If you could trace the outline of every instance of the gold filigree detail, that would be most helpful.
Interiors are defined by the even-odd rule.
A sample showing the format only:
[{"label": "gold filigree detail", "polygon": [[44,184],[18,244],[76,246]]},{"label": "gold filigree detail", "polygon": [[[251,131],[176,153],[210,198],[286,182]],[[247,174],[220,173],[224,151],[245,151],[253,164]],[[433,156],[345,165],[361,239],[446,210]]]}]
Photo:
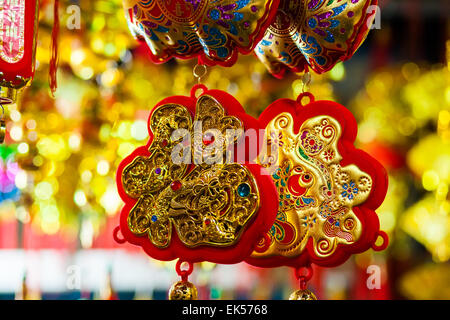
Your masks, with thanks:
[{"label": "gold filigree detail", "polygon": [[124,170],[122,176],[122,180],[125,192],[132,198],[138,198],[142,195],[154,195],[162,189],[166,187],[173,181],[181,177],[185,174],[187,167],[185,163],[175,164],[171,161],[171,154],[175,145],[180,143],[182,137],[173,141],[171,139],[173,132],[179,129],[189,129],[192,125],[191,117],[189,112],[185,107],[174,104],[159,106],[153,113],[150,123],[150,127],[154,135],[154,138],[149,148],[150,157],[137,156]]},{"label": "gold filigree detail", "polygon": [[[128,227],[136,236],[143,236],[147,234],[152,244],[159,248],[166,248],[171,244],[173,228],[180,240],[186,247],[195,247],[200,245],[219,246],[230,246],[236,243],[249,222],[258,211],[260,203],[258,187],[252,174],[244,165],[226,162],[226,152],[228,145],[224,138],[228,130],[243,131],[242,121],[236,117],[226,115],[225,110],[217,100],[210,96],[204,95],[197,100],[195,117],[193,122],[189,111],[184,106],[173,104],[159,106],[152,114],[150,121],[150,127],[153,134],[153,140],[149,148],[149,156],[137,156],[122,172],[122,182],[125,192],[132,198],[138,199],[128,216]],[[192,170],[188,170],[188,164],[175,163],[172,158],[172,152],[179,152],[194,158],[201,157],[204,162],[195,165]],[[222,133],[209,143],[203,143],[204,134],[212,130]],[[215,157],[221,157],[221,164],[207,164],[205,160],[211,159],[211,154]],[[236,143],[241,135],[236,134],[231,142]],[[177,129],[184,129],[185,134],[178,134]],[[200,122],[202,126],[201,130],[195,127]]]}]

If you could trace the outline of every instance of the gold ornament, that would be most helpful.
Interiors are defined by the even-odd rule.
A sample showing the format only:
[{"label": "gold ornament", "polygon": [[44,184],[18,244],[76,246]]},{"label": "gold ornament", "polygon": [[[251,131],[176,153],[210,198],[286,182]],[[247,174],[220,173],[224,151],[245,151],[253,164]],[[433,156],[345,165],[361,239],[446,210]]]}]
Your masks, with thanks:
[{"label": "gold ornament", "polygon": [[177,282],[173,284],[169,291],[169,300],[197,300],[198,298],[198,292],[196,287],[191,282],[182,280]]},{"label": "gold ornament", "polygon": [[290,295],[289,300],[318,300],[316,296],[308,289],[302,290],[301,289],[294,292]]},{"label": "gold ornament", "polygon": [[[339,153],[337,145],[342,133],[341,127],[338,121],[330,116],[319,116],[309,119],[303,123],[300,129],[295,134],[293,117],[288,113],[282,113],[271,121],[267,126],[266,131],[270,152],[262,152],[268,156],[260,161],[271,173],[279,193],[280,203],[278,216],[271,233],[267,233],[271,239],[270,247],[263,252],[256,252],[252,253],[252,258],[265,258],[275,256],[294,258],[300,255],[305,249],[309,238],[313,238],[313,246],[315,254],[320,257],[327,257],[334,253],[339,244],[346,245],[355,243],[360,237],[362,226],[360,221],[353,211],[354,207],[364,202],[368,197],[372,188],[372,178],[353,164],[341,166],[342,157]],[[272,146],[276,146],[275,152]]]},{"label": "gold ornament", "polygon": [[[140,236],[147,234],[152,244],[159,248],[167,248],[171,242],[173,225],[180,241],[188,247],[195,247],[200,245],[229,246],[236,243],[248,223],[259,209],[260,201],[256,182],[252,174],[245,166],[236,163],[226,164],[227,147],[239,139],[243,131],[243,124],[238,118],[225,115],[225,111],[218,101],[206,94],[198,98],[194,122],[192,122],[189,110],[183,106],[175,104],[168,104],[160,106],[153,112],[150,121],[150,126],[154,135],[149,150],[149,156],[138,156],[123,170],[122,181],[125,191],[129,196],[138,200],[128,216],[128,226],[133,233]],[[197,160],[202,158],[201,164],[197,164],[191,172],[187,173],[186,157],[192,157],[195,165]],[[207,130],[218,130],[221,134],[205,140]],[[179,129],[184,129],[185,135],[175,139],[174,132]],[[227,133],[228,129],[237,131],[237,136],[230,137]],[[177,163],[172,157],[178,151],[181,160]],[[202,130],[194,129],[195,123],[202,123]],[[216,163],[215,159],[220,159],[219,164],[207,164]]]},{"label": "gold ornament", "polygon": [[276,75],[281,74],[284,68],[289,68],[299,72],[309,68],[318,73],[323,73],[330,70],[341,60],[346,60],[350,58],[361,44],[370,30],[364,27],[370,25],[374,17],[374,10],[369,10],[369,5],[377,3],[373,0],[357,1],[317,1],[313,4],[305,0],[294,1],[288,0],[281,0],[275,19],[266,31],[264,36],[255,49],[255,54],[268,69],[272,73]]},{"label": "gold ornament", "polygon": [[273,14],[278,1],[272,0],[256,0],[248,1],[220,0],[172,1],[162,0],[139,2],[127,0],[124,4],[129,27],[132,34],[137,38],[144,39],[150,49],[150,57],[153,62],[164,62],[173,57],[183,58],[184,59],[199,56],[210,64],[220,64],[226,66],[234,64],[238,52],[250,52],[259,40],[269,19]]}]

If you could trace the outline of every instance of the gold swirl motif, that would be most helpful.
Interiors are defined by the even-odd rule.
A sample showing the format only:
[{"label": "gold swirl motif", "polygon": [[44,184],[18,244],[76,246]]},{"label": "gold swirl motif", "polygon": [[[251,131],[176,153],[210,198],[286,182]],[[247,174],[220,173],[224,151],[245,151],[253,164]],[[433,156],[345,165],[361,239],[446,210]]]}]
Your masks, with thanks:
[{"label": "gold swirl motif", "polygon": [[334,241],[329,240],[331,239],[325,238],[318,241],[316,246],[314,247],[317,252],[316,253],[317,255],[322,256],[327,256],[335,249],[336,245],[336,241]]},{"label": "gold swirl motif", "polygon": [[[149,148],[149,156],[137,156],[122,172],[122,184],[127,195],[138,200],[128,215],[128,227],[136,236],[143,236],[147,234],[152,244],[159,248],[166,248],[171,244],[173,227],[179,239],[186,247],[195,247],[200,245],[219,246],[230,246],[236,243],[248,224],[258,211],[260,203],[258,187],[252,174],[245,166],[235,163],[206,164],[202,163],[195,165],[191,171],[187,173],[187,164],[175,164],[171,157],[174,150],[182,145],[181,151],[188,151],[190,157],[201,156],[204,160],[210,157],[211,145],[215,148],[215,156],[226,158],[227,141],[221,137],[225,136],[228,130],[243,131],[242,121],[234,116],[228,116],[220,103],[211,96],[203,95],[197,101],[195,117],[193,123],[189,111],[184,106],[173,104],[158,106],[151,115],[150,126],[153,133],[153,140]],[[222,134],[207,145],[203,142],[195,147],[195,139],[202,141],[205,131],[216,130]],[[176,129],[186,129],[189,144],[185,145],[185,136],[172,135]],[[199,122],[204,127],[198,132],[193,127]],[[241,136],[237,134],[231,142],[236,143]]]},{"label": "gold swirl motif", "polygon": [[[348,245],[358,241],[362,230],[361,222],[353,212],[352,208],[366,201],[372,189],[372,179],[368,174],[363,172],[354,164],[342,167],[341,163],[342,157],[339,153],[337,145],[342,133],[341,126],[337,120],[330,116],[322,115],[305,120],[297,132],[294,132],[294,122],[291,113],[281,113],[272,120],[266,127],[266,137],[278,136],[277,131],[282,130],[282,136],[279,140],[277,153],[273,155],[272,146],[268,143],[263,145],[259,163],[268,169],[278,190],[280,198],[280,208],[285,214],[286,222],[294,226],[295,232],[293,239],[279,240],[269,233],[271,244],[265,252],[253,252],[252,257],[264,259],[279,256],[294,258],[302,254],[309,239],[313,239],[314,254],[319,257],[327,257],[334,253],[339,244]],[[277,162],[263,162],[262,158],[267,160],[268,155]]]},{"label": "gold swirl motif", "polygon": [[282,115],[277,117],[273,124],[273,129],[275,130],[271,130],[271,131],[283,129],[287,128],[288,126],[292,124],[293,120],[291,115],[289,114],[284,114]]},{"label": "gold swirl motif", "polygon": [[322,130],[322,134],[324,138],[331,139],[334,135],[335,131],[333,127],[330,125],[326,125]]}]

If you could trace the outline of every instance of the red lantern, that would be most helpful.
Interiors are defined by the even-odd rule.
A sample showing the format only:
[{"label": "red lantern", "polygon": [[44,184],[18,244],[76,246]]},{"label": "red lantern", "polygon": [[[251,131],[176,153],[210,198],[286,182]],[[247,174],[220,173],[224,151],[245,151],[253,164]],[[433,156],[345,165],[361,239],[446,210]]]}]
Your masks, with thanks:
[{"label": "red lantern", "polygon": [[0,99],[0,103],[5,104],[13,103],[16,99],[17,91],[27,85],[33,77],[35,68],[35,55],[38,20],[38,1],[34,0],[0,0]]}]

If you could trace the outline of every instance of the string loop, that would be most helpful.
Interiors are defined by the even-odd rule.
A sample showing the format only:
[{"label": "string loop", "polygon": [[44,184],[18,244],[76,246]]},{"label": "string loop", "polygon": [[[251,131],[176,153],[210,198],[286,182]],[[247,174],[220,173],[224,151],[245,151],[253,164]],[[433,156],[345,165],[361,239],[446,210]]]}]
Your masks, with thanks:
[{"label": "string loop", "polygon": [[308,70],[307,72],[304,73],[302,77],[302,82],[303,84],[302,89],[302,93],[304,93],[306,92],[305,88],[310,85],[311,81],[311,75]]},{"label": "string loop", "polygon": [[307,265],[309,266],[306,266],[295,269],[295,275],[300,284],[300,289],[302,290],[306,290],[307,286],[307,282],[311,279],[313,275],[313,271],[311,265]]},{"label": "string loop", "polygon": [[5,116],[5,111],[4,107],[2,103],[0,103],[0,106],[2,110],[2,113],[0,119],[0,143],[1,145],[4,141],[6,136],[6,122],[4,118]]},{"label": "string loop", "polygon": [[[176,264],[176,268],[175,268],[177,273],[182,279],[183,281],[187,281],[189,276],[193,271],[193,263],[179,259]],[[181,269],[181,265],[184,263],[185,263],[188,265],[188,269],[184,270]]]},{"label": "string loop", "polygon": [[118,234],[120,230],[120,226],[116,226],[114,230],[113,231],[113,237],[115,241],[119,244],[122,244],[126,242],[126,240],[122,238],[119,237]]},{"label": "string loop", "polygon": [[[381,230],[377,232],[379,233],[378,234],[377,237],[372,245],[372,249],[376,251],[382,251],[387,248],[387,247],[389,243],[389,238],[386,232],[385,232]],[[378,245],[375,244],[376,240],[380,237],[381,237],[383,241],[382,244]]]}]

